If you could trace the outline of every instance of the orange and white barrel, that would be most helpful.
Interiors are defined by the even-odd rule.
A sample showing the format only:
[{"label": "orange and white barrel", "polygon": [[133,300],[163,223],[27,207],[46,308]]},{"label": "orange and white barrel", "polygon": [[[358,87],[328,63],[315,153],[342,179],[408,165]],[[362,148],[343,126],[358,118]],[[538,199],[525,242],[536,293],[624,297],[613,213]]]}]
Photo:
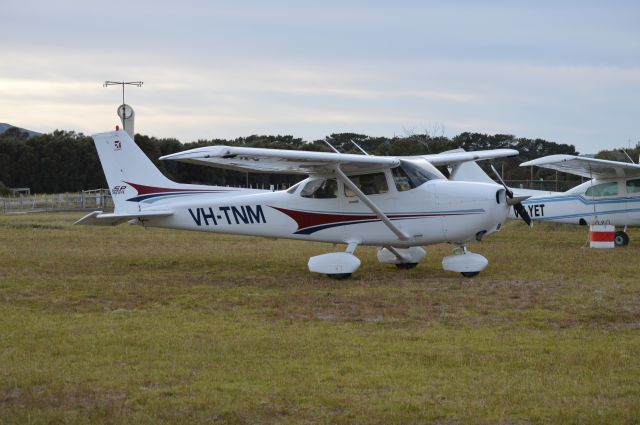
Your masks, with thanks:
[{"label": "orange and white barrel", "polygon": [[614,239],[615,237],[615,226],[611,225],[591,225],[589,233],[590,248],[615,248],[615,243]]}]

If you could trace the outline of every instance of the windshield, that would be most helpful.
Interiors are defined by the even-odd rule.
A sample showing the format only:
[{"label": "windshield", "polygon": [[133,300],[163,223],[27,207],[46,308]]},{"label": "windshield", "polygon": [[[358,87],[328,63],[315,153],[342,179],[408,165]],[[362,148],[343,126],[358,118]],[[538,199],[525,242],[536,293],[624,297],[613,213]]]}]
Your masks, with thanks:
[{"label": "windshield", "polygon": [[431,164],[427,161],[423,159],[400,159],[400,166],[392,169],[392,174],[397,190],[402,191],[408,190],[417,187],[430,180],[445,179],[447,178]]}]

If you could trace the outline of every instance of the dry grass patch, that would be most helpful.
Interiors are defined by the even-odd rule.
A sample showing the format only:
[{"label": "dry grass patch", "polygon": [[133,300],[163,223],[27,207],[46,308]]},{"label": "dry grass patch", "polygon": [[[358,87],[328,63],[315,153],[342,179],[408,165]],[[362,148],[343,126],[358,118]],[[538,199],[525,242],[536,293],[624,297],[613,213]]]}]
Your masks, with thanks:
[{"label": "dry grass patch", "polygon": [[640,415],[640,337],[640,294],[636,274],[640,232],[632,228],[629,248],[597,251],[585,248],[586,229],[542,224],[532,229],[510,222],[502,232],[471,248],[490,259],[489,269],[470,280],[441,270],[440,261],[452,248],[446,245],[428,247],[429,258],[416,269],[402,271],[376,262],[374,248],[357,248],[364,265],[349,281],[337,282],[306,271],[307,257],[342,248],[324,244],[125,227],[103,228],[71,226],[77,215],[0,216],[0,423],[539,423],[634,423]]}]

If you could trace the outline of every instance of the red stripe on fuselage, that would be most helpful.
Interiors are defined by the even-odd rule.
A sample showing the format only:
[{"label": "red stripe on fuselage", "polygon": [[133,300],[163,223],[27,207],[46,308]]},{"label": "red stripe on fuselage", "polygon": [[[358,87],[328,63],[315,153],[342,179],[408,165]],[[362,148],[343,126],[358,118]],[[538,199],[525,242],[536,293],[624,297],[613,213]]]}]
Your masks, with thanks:
[{"label": "red stripe on fuselage", "polygon": [[[313,227],[333,224],[348,223],[369,222],[373,220],[380,220],[375,214],[341,214],[314,212],[287,209],[278,207],[271,207],[287,215],[298,223],[298,231]],[[420,214],[394,214],[387,216],[391,219],[411,219],[423,217],[429,217],[438,216],[444,214],[422,213]]]},{"label": "red stripe on fuselage", "polygon": [[353,215],[337,214],[312,212],[284,209],[286,208],[272,207],[275,209],[291,217],[298,225],[298,230],[320,225],[339,223],[343,222],[358,221],[377,219],[376,215]]}]

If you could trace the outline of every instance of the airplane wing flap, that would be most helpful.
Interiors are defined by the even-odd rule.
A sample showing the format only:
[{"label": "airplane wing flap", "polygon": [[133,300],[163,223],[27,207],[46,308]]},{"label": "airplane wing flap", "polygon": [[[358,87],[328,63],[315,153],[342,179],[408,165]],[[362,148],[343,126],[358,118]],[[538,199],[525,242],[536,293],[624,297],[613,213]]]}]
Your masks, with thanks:
[{"label": "airplane wing flap", "polygon": [[133,219],[137,219],[141,220],[159,217],[164,217],[172,215],[173,211],[150,211],[126,214],[104,213],[101,211],[93,211],[75,222],[74,224],[85,225],[115,226]]}]

